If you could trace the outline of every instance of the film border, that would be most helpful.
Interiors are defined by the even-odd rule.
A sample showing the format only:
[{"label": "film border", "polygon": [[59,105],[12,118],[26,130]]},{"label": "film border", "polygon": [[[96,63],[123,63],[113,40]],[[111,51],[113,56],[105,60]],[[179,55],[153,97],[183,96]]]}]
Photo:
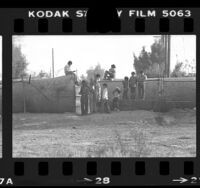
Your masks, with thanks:
[{"label": "film border", "polygon": [[[90,35],[87,31],[86,26],[86,21],[73,21],[66,22],[71,24],[71,30],[66,32],[62,32],[62,23],[60,23],[56,20],[42,20],[41,27],[47,28],[44,24],[48,22],[48,27],[47,32],[42,33],[38,31],[38,25],[39,19],[31,21],[25,16],[28,9],[0,9],[0,22],[5,26],[0,28],[0,33],[3,38],[3,102],[2,114],[3,120],[3,157],[0,161],[0,176],[7,178],[11,177],[13,179],[14,185],[26,184],[27,185],[34,185],[38,184],[43,185],[55,185],[59,182],[60,185],[76,185],[85,184],[85,182],[79,181],[83,178],[110,177],[111,181],[110,185],[157,185],[172,184],[171,180],[176,177],[198,177],[200,170],[197,168],[199,163],[199,138],[197,137],[197,158],[132,158],[134,159],[109,158],[103,159],[95,158],[79,159],[81,158],[65,159],[40,158],[34,159],[20,158],[22,159],[12,158],[12,78],[12,58],[10,54],[12,54],[12,36],[17,34],[22,35],[64,35],[68,34],[79,35],[81,34]],[[175,18],[154,21],[155,28],[152,25],[152,19],[145,20],[145,27],[141,33],[134,29],[134,23],[132,29],[126,27],[126,23],[121,18],[121,31],[114,34],[118,35],[125,34],[161,34],[162,27],[169,21],[169,31],[168,27],[164,26],[164,34],[197,34],[197,49],[200,49],[199,34],[200,29],[198,25],[199,25],[198,8],[192,9],[193,13],[192,20],[185,20],[185,24],[191,24],[192,21],[195,29],[191,31],[184,32],[184,23],[183,19],[179,19],[179,21]],[[144,20],[139,22],[139,28],[144,26]],[[66,167],[70,169],[71,173],[65,171]],[[60,27],[53,27],[54,24],[58,24]],[[199,134],[199,129],[197,126],[197,135]],[[200,56],[197,53],[197,62]],[[197,113],[197,125],[199,117]],[[159,29],[159,22],[162,23]],[[94,33],[96,34],[102,35],[102,33]],[[112,35],[113,33],[105,33]]]}]

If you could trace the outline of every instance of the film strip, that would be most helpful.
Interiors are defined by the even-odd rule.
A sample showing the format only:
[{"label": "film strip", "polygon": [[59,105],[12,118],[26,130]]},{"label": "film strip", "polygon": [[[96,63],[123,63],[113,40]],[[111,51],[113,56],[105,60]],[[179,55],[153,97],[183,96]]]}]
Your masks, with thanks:
[{"label": "film strip", "polygon": [[[2,157],[0,161],[0,185],[19,185],[38,186],[57,185],[61,186],[110,185],[136,186],[141,185],[200,185],[199,151],[199,140],[198,115],[196,111],[196,90],[196,64],[199,58],[198,49],[200,45],[199,40],[200,24],[199,8],[104,8],[96,8],[0,8],[0,33],[2,40],[2,113]],[[81,117],[77,110],[83,110],[76,100],[83,102],[84,93],[77,95],[75,88],[84,86],[82,82],[86,77],[79,75],[77,87],[74,78],[78,75],[77,71],[82,73],[96,64],[79,63],[83,59],[90,61],[99,61],[101,66],[108,69],[111,64],[116,64],[116,78],[109,80],[101,78],[99,84],[102,90],[108,86],[109,99],[113,98],[110,89],[119,86],[123,93],[120,99],[120,112],[103,113],[99,112],[95,113],[93,107],[89,106],[89,115]],[[121,50],[134,48],[131,42],[139,49],[137,54],[130,53],[132,66],[134,59],[141,63],[142,54],[146,53],[149,59],[161,58],[159,49],[163,46],[164,72],[159,68],[158,74],[153,77],[147,76],[144,100],[137,100],[133,102],[131,98],[124,103],[124,88],[122,75],[128,70],[128,76],[133,70],[123,68],[124,62],[117,64],[118,59],[126,61],[126,55],[118,56],[117,49],[112,53],[112,49],[119,44]],[[172,76],[169,69],[170,61],[181,63],[186,62],[190,65],[186,74]],[[75,59],[77,68],[75,72],[69,76],[63,76],[59,71],[63,72],[65,65],[70,58]],[[152,57],[152,44],[157,44],[157,57]],[[155,118],[153,114],[155,105],[159,105]],[[170,110],[164,112],[160,109],[170,105]],[[126,149],[130,143],[133,151]],[[154,86],[155,93],[149,93]],[[145,45],[151,49],[145,51]],[[103,103],[104,112],[107,103]],[[176,36],[182,39],[175,41]],[[141,70],[134,69],[139,74]],[[49,70],[50,65],[50,75],[46,74]],[[151,143],[150,141],[149,132],[151,132]],[[94,100],[88,99],[90,104]],[[159,125],[158,121],[165,121]],[[105,52],[110,49],[110,54]],[[176,50],[175,56],[171,55]],[[185,57],[176,58],[181,55]],[[148,146],[152,147],[150,152]],[[41,60],[39,63],[32,63]],[[110,60],[117,60],[111,63]],[[147,40],[152,41],[147,44]],[[105,41],[103,45],[100,41]],[[19,63],[24,61],[24,65]],[[48,52],[44,51],[48,48]],[[122,53],[126,54],[126,50]]]}]

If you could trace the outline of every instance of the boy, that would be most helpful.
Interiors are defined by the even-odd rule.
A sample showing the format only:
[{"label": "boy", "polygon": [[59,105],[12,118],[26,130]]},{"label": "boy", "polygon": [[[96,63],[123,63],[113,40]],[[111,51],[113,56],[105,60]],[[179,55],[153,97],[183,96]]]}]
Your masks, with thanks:
[{"label": "boy", "polygon": [[70,77],[71,75],[74,80],[76,85],[78,85],[78,82],[77,77],[75,73],[77,71],[73,71],[71,70],[72,62],[73,61],[68,61],[67,65],[65,65],[64,70],[66,76],[70,75]]},{"label": "boy", "polygon": [[103,107],[103,111],[107,113],[110,113],[110,109],[108,97],[108,91],[107,84],[105,83],[103,84],[102,99]]},{"label": "boy", "polygon": [[116,66],[114,64],[110,66],[112,67],[108,70],[110,71],[105,71],[104,78],[104,80],[111,80],[115,78],[116,71],[115,70]]},{"label": "boy", "polygon": [[89,113],[93,113],[94,111],[94,100],[95,90],[94,85],[94,81],[91,77],[89,85],[90,90],[89,99]]},{"label": "boy", "polygon": [[144,100],[145,96],[145,81],[147,78],[147,77],[142,70],[141,72],[140,70],[140,73],[137,80],[138,80],[138,90],[139,98],[143,100]]},{"label": "boy", "polygon": [[116,88],[113,92],[113,97],[114,95],[113,102],[113,110],[116,111],[120,111],[119,106],[120,93],[122,92],[120,90],[117,86]]},{"label": "boy", "polygon": [[101,91],[100,78],[100,74],[96,74],[94,84],[94,91],[95,89],[94,96],[94,111],[96,112],[100,112],[101,102]]},{"label": "boy", "polygon": [[123,99],[127,100],[128,98],[128,91],[129,85],[129,81],[128,77],[125,77],[123,83],[122,81],[123,85]]},{"label": "boy", "polygon": [[88,99],[90,91],[90,89],[87,84],[85,80],[82,81],[82,85],[80,91],[79,95],[80,93],[81,95],[81,111],[82,115],[84,115],[88,114]]},{"label": "boy", "polygon": [[131,76],[129,80],[129,86],[131,94],[131,99],[135,100],[136,96],[137,81],[137,78],[134,71],[133,73],[132,71]]}]

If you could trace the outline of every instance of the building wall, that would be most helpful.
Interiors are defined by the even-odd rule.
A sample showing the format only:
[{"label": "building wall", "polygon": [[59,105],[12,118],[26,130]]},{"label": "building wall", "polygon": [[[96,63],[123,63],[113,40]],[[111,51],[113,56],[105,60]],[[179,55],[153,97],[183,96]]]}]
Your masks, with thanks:
[{"label": "building wall", "polygon": [[48,79],[32,80],[29,85],[28,81],[24,81],[24,87],[22,82],[14,82],[13,85],[13,112],[22,112],[25,110],[26,112],[49,113],[74,112],[75,110],[75,92],[73,80],[68,77],[62,76],[64,77],[60,77],[52,79]]}]

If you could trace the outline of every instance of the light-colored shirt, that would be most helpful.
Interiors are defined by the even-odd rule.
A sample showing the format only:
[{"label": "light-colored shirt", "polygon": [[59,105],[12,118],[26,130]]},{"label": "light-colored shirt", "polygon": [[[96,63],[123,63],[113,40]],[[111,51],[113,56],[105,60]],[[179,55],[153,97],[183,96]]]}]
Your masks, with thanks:
[{"label": "light-colored shirt", "polygon": [[67,65],[65,65],[64,70],[65,74],[68,74],[66,73],[71,72],[71,65],[70,67],[67,63]]},{"label": "light-colored shirt", "polygon": [[95,86],[95,92],[97,101],[100,101],[101,99],[101,86],[99,82],[100,81],[96,81]]},{"label": "light-colored shirt", "polygon": [[145,75],[139,75],[137,81],[138,79],[138,84],[141,85],[143,85],[145,81],[147,78],[147,76]]},{"label": "light-colored shirt", "polygon": [[109,89],[105,88],[104,87],[102,95],[102,99],[107,100],[108,100],[108,90]]}]

